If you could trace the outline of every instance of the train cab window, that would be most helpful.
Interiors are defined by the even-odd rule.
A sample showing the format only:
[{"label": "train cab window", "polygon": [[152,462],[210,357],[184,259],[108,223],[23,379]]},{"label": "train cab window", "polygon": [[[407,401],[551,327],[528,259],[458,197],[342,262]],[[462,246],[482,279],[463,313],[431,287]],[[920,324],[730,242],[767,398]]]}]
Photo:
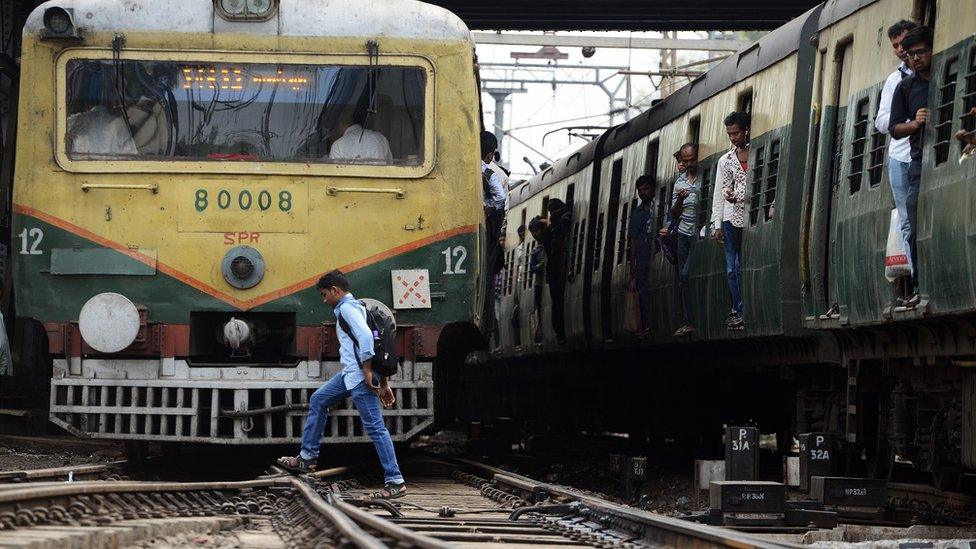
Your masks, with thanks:
[{"label": "train cab window", "polygon": [[853,130],[853,138],[851,142],[850,170],[849,177],[849,190],[850,194],[854,194],[860,190],[862,182],[864,169],[864,158],[867,145],[870,103],[869,98],[863,98],[857,103],[855,113],[855,118]]},{"label": "train cab window", "polygon": [[369,66],[177,61],[117,60],[76,58],[66,64],[66,149],[71,160],[158,160],[286,162],[416,166],[423,163],[427,74],[422,67],[379,65]]},{"label": "train cab window", "polygon": [[937,166],[948,161],[950,146],[952,140],[956,85],[958,77],[958,56],[946,61],[941,85],[937,93],[937,97],[939,102],[936,111],[936,142],[934,146],[935,162]]}]

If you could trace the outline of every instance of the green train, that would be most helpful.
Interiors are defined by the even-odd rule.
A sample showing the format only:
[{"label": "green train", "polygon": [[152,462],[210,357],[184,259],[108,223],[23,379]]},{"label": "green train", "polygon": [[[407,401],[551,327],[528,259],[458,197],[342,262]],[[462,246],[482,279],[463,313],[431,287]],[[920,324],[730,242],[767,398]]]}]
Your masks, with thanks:
[{"label": "green train", "polygon": [[[672,439],[685,437],[692,448],[722,422],[753,421],[787,446],[795,434],[811,431],[837,433],[859,470],[885,477],[896,459],[933,473],[938,484],[950,487],[976,464],[976,160],[960,160],[963,147],[951,137],[959,128],[973,130],[976,101],[976,12],[966,0],[829,0],[738,52],[639,116],[612,129],[511,192],[497,354],[503,361],[469,374],[482,382],[494,376],[513,389],[501,397],[489,390],[496,411]],[[896,289],[885,279],[885,257],[893,199],[885,166],[888,137],[873,128],[884,79],[898,66],[885,30],[901,18],[931,26],[935,39],[929,98],[932,120],[925,126],[917,240],[920,302],[899,308]],[[627,330],[625,293],[630,279],[626,220],[638,205],[634,181],[643,174],[654,177],[657,227],[661,227],[676,170],[672,154],[685,142],[697,143],[701,192],[688,285],[697,332],[688,338],[672,336],[680,321],[675,269],[658,247],[650,272],[652,310],[646,338]],[[730,302],[723,249],[712,240],[709,225],[718,160],[730,147],[723,118],[733,110],[752,113],[740,279],[745,330],[727,330]],[[551,294],[526,272],[534,238],[520,242],[515,229],[541,214],[555,197],[572,208],[566,252],[565,343],[553,331]],[[540,298],[542,319],[532,318]]]}]

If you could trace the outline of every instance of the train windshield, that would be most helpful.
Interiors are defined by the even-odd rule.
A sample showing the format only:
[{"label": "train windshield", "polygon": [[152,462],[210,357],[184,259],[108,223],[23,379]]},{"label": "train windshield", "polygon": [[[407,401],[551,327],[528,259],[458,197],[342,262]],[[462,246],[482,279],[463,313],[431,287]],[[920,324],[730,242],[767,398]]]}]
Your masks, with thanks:
[{"label": "train windshield", "polygon": [[74,160],[185,160],[369,164],[414,166],[422,163],[424,151],[424,98],[427,74],[419,67],[231,63],[76,59],[67,63],[67,110],[66,145],[68,156]]}]

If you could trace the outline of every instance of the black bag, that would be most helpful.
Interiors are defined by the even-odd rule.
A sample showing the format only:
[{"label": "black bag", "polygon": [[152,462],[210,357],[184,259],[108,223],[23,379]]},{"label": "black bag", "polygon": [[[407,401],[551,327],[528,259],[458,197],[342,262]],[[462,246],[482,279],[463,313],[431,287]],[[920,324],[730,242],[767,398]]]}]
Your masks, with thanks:
[{"label": "black bag", "polygon": [[[390,377],[397,373],[399,366],[399,359],[396,353],[396,324],[394,319],[384,311],[376,306],[370,307],[363,301],[356,302],[365,309],[367,324],[372,333],[374,342],[374,355],[371,361],[371,370],[385,377]],[[362,364],[359,360],[358,352],[359,348],[358,342],[352,333],[350,327],[340,313],[337,320],[340,327],[343,331],[353,342],[356,351],[357,361],[362,369]]]},{"label": "black bag", "polygon": [[485,201],[494,196],[491,189],[491,178],[494,172],[490,168],[486,168],[482,174],[483,192]]}]

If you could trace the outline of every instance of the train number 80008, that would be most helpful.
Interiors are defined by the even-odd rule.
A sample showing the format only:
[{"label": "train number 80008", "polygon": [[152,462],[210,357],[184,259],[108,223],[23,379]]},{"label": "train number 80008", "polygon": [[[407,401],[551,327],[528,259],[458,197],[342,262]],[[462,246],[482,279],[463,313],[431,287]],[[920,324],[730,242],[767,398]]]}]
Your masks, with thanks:
[{"label": "train number 80008", "polygon": [[214,193],[205,189],[197,189],[194,194],[194,206],[197,212],[202,213],[211,209],[249,211],[253,210],[266,211],[276,209],[282,212],[290,212],[293,206],[293,200],[292,193],[287,190],[280,191],[275,194],[267,190],[254,191],[248,190],[232,191],[223,188]]}]

